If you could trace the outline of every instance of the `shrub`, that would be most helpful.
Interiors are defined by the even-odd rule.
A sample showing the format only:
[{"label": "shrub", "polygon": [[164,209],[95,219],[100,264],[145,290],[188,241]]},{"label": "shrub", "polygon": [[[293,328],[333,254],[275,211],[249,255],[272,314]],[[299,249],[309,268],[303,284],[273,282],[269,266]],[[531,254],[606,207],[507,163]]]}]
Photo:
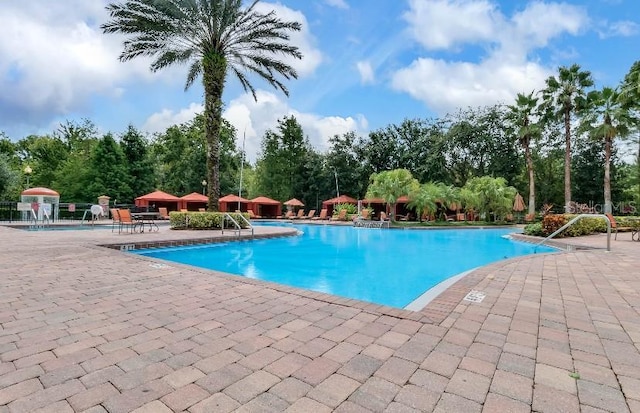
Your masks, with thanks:
[{"label": "shrub", "polygon": [[[561,214],[548,214],[544,216],[542,223],[543,232],[545,236],[550,235],[566,224],[567,220],[565,216]],[[559,237],[564,236],[564,232],[556,236]]]},{"label": "shrub", "polygon": [[[174,211],[170,213],[170,225],[172,229],[221,229],[223,221],[226,213],[222,212],[178,212]],[[250,219],[247,213],[227,213],[243,228],[247,227],[246,221],[239,218],[242,214],[246,220]],[[224,228],[235,228],[234,224],[231,222],[227,222]]]},{"label": "shrub", "polygon": [[523,232],[525,235],[536,236],[543,236],[544,234],[542,225],[541,221],[536,223],[526,225]]},{"label": "shrub", "polygon": [[335,205],[333,210],[333,214],[336,215],[342,210],[345,209],[347,210],[347,214],[353,214],[357,213],[357,206],[353,204],[348,203],[344,203],[342,204],[337,204]]}]

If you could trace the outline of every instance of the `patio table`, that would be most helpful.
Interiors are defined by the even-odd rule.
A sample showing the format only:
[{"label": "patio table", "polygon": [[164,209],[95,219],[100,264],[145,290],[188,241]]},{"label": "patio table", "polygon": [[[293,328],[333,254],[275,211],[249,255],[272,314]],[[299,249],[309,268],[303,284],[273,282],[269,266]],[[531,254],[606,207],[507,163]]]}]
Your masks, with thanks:
[{"label": "patio table", "polygon": [[140,225],[140,231],[141,233],[145,232],[145,225],[147,225],[149,232],[155,231],[159,231],[159,228],[155,222],[155,220],[159,219],[160,217],[159,213],[155,212],[141,212],[137,213],[132,213],[131,215],[134,220]]}]

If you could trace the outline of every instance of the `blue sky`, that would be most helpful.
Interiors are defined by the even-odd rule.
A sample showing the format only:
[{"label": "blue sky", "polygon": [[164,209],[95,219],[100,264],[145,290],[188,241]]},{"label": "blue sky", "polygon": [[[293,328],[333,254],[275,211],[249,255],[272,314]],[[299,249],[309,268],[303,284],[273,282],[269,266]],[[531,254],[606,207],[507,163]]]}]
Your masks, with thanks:
[{"label": "blue sky", "polygon": [[[489,0],[285,0],[278,2],[261,1],[261,11],[275,10],[282,19],[301,21],[304,29],[291,38],[304,54],[303,60],[293,62],[300,78],[287,83],[290,90],[289,99],[255,78],[259,101],[244,93],[237,81],[230,77],[225,88],[225,116],[245,137],[249,160],[255,160],[263,133],[285,115],[295,115],[302,124],[313,146],[326,151],[329,137],[353,130],[360,134],[409,118],[440,116],[463,107],[512,102],[516,93],[542,89],[545,78],[557,71],[557,66],[577,63],[592,72],[598,86],[616,86],[635,60],[640,60],[640,3],[636,0],[545,1]],[[89,118],[104,132],[122,133],[129,123],[150,134],[189,120],[202,108],[202,88],[199,82],[185,93],[186,67],[178,66],[154,74],[149,71],[149,60],[141,59],[125,63],[117,61],[123,37],[102,34],[98,26],[107,20],[104,0],[69,0],[63,1],[33,0],[3,2],[0,14],[0,129],[14,141],[33,133],[51,133],[63,120]]]}]

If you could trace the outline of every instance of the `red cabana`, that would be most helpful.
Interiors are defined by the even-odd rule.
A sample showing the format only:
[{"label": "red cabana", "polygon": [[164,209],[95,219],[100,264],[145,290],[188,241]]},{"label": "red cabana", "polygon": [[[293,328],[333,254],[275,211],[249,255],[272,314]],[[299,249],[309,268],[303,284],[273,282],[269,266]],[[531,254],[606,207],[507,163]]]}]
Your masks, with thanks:
[{"label": "red cabana", "polygon": [[323,201],[322,206],[323,209],[327,209],[328,217],[333,213],[333,206],[337,204],[343,204],[345,203],[357,205],[357,200],[353,198],[346,195],[341,195],[341,196],[327,200]]},{"label": "red cabana", "polygon": [[204,195],[200,194],[196,192],[191,193],[186,195],[180,198],[181,202],[180,209],[185,209],[195,211],[199,210],[201,208],[206,208],[208,201],[208,197]]},{"label": "red cabana", "polygon": [[251,205],[253,210],[256,215],[264,217],[276,217],[281,215],[281,210],[282,206],[280,202],[264,196],[260,196],[255,198],[251,200]]},{"label": "red cabana", "polygon": [[173,195],[158,190],[151,193],[135,198],[135,205],[138,207],[154,207],[152,208],[166,207],[168,211],[176,211],[180,209],[181,199]]},{"label": "red cabana", "polygon": [[219,199],[219,212],[234,212],[239,209],[243,212],[246,212],[251,201],[248,200],[233,194],[229,194]]}]

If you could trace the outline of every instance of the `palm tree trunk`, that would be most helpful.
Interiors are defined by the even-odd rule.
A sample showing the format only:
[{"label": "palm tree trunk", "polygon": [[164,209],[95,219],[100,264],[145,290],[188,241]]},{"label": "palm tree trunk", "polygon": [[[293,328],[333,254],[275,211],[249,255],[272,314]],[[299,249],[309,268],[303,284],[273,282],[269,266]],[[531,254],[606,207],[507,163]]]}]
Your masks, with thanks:
[{"label": "palm tree trunk", "polygon": [[219,175],[220,153],[220,138],[222,103],[222,97],[226,72],[226,61],[223,56],[213,55],[203,57],[203,81],[205,96],[205,128],[207,147],[207,154],[208,190],[208,211],[214,211],[218,210],[218,201],[220,197],[220,182]]},{"label": "palm tree trunk", "polygon": [[564,205],[565,212],[570,212],[569,209],[572,198],[571,195],[571,139],[570,116],[570,109],[566,108],[564,116],[565,136],[565,154],[564,177],[565,207]]},{"label": "palm tree trunk", "polygon": [[525,155],[527,167],[528,176],[529,180],[529,193],[528,214],[535,214],[535,186],[534,179],[533,164],[530,147],[529,146],[529,142],[527,139],[527,143],[525,147]]},{"label": "palm tree trunk", "polygon": [[612,138],[609,133],[605,133],[605,151],[604,174],[604,202],[605,200],[604,211],[606,213],[612,213],[611,191],[610,176],[610,163],[612,142]]}]

